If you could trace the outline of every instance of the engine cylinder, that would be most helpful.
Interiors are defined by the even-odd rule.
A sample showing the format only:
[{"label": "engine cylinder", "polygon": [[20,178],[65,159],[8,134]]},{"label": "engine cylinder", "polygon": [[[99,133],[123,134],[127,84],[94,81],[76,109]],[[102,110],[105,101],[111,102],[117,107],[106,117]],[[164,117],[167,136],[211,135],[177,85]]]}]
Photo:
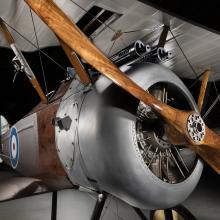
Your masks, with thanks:
[{"label": "engine cylinder", "polygon": [[110,58],[114,64],[115,63],[117,66],[121,66],[128,63],[133,61],[139,58],[148,54],[151,50],[150,46],[149,45],[145,45],[142,41],[138,40],[136,42],[130,45],[117,53]]}]

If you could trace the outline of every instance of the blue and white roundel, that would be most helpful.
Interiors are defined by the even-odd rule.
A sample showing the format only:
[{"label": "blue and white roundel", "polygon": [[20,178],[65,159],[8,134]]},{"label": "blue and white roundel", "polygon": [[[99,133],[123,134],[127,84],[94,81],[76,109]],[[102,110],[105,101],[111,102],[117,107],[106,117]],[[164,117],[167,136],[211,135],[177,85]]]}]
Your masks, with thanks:
[{"label": "blue and white roundel", "polygon": [[19,138],[18,136],[16,127],[13,126],[10,131],[10,135],[9,148],[10,157],[11,165],[14,169],[16,168],[18,163],[19,157]]}]

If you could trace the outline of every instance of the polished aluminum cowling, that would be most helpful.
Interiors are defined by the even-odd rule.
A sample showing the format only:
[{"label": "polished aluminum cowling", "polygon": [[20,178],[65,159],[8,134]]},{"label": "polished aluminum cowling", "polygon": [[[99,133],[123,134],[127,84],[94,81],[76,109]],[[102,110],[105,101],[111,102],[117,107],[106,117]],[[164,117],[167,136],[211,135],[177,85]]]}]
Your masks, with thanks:
[{"label": "polished aluminum cowling", "polygon": [[[135,113],[138,103],[136,99],[115,85],[105,77],[101,76],[97,81],[94,86],[85,88],[78,82],[74,80],[63,100],[56,116],[61,118],[69,115],[73,121],[68,131],[62,130],[56,127],[56,139],[57,147],[60,159],[67,172],[69,177],[72,182],[86,187],[90,187],[110,193],[134,206],[142,208],[165,208],[177,205],[187,198],[199,181],[203,166],[202,162],[198,160],[193,171],[189,177],[182,182],[176,184],[172,184],[164,182],[154,175],[149,169],[142,158],[137,142],[136,135],[136,118]],[[143,64],[135,66],[129,67],[127,71],[128,76],[139,85],[146,90],[153,85],[159,82],[168,82],[176,87],[178,92],[186,98],[192,109],[196,109],[196,105],[190,93],[178,77],[169,70],[159,65],[151,64]]]}]

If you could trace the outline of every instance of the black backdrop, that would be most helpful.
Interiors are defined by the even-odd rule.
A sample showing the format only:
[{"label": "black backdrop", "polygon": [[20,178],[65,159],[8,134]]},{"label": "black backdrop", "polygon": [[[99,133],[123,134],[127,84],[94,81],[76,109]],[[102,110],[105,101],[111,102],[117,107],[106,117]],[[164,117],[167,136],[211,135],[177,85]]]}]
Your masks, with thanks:
[{"label": "black backdrop", "polygon": [[[37,94],[29,82],[27,78],[24,74],[20,73],[18,74],[14,83],[13,82],[14,75],[15,75],[13,66],[11,60],[13,59],[14,55],[11,49],[5,48],[0,48],[0,92],[1,96],[0,113],[6,117],[11,125],[17,121],[31,110],[40,100]],[[60,82],[66,78],[66,72],[42,54],[43,65],[49,92],[57,88]],[[43,89],[45,90],[42,71],[40,63],[38,51],[33,52],[25,52],[24,55],[40,83]],[[68,60],[62,49],[58,46],[56,47],[49,47],[42,50],[46,53],[57,62],[66,69],[67,67],[71,65]],[[218,103],[207,118],[206,121],[210,127],[220,127],[220,106],[219,101]],[[212,100],[206,95],[206,99],[204,113],[211,104],[217,96],[213,83],[209,83],[208,93]],[[193,95],[196,101],[199,93],[200,86],[200,82],[198,82],[190,91]],[[188,87],[195,81],[186,79],[182,79]],[[217,88],[220,93],[220,80],[216,84]]]}]

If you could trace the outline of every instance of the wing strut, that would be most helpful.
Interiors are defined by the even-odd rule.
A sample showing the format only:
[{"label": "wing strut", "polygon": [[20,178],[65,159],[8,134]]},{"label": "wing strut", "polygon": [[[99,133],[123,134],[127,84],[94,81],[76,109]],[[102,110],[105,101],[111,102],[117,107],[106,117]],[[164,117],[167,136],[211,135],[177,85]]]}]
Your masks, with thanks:
[{"label": "wing strut", "polygon": [[74,51],[59,38],[58,37],[61,46],[63,49],[68,58],[72,65],[75,69],[81,81],[84,85],[87,85],[91,83],[91,81],[88,74],[87,73],[77,55]]},{"label": "wing strut", "polygon": [[209,78],[211,71],[212,70],[206,70],[203,74],[202,84],[201,85],[200,92],[198,100],[198,107],[200,114],[202,110],[202,109],[205,96],[206,92],[206,90]]},{"label": "wing strut", "polygon": [[19,48],[17,46],[13,37],[6,26],[3,20],[0,17],[0,29],[3,33],[4,35],[6,40],[15,54],[16,58],[20,63],[20,67],[21,66],[23,70],[22,70],[26,75],[34,88],[40,97],[43,102],[47,102],[47,98],[44,93],[34,74]]}]

